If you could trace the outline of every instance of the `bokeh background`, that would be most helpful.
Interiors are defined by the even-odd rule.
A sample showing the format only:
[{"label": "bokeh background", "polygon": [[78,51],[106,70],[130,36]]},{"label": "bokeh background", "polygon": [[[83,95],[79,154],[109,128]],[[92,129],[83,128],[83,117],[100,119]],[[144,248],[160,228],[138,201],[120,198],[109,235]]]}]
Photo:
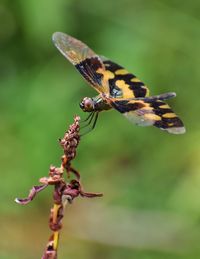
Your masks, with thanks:
[{"label": "bokeh background", "polygon": [[30,205],[22,207],[14,203],[14,197],[25,197],[32,185],[36,185],[40,177],[47,175],[50,163],[59,166],[62,153],[57,141],[71,122],[75,114],[79,114],[83,119],[86,115],[79,108],[79,102],[83,96],[95,96],[95,91],[87,85],[74,68],[57,50],[52,44],[51,36],[54,31],[63,31],[85,42],[98,53],[102,54],[123,65],[146,83],[154,95],[169,91],[175,91],[178,98],[168,101],[186,125],[187,133],[183,135],[171,135],[152,127],[144,128],[131,125],[126,119],[115,111],[111,111],[101,114],[97,127],[93,132],[82,139],[74,166],[82,173],[82,181],[87,191],[102,191],[105,197],[91,200],[78,199],[66,211],[59,249],[59,258],[105,259],[132,258],[143,259],[200,258],[200,124],[199,120],[200,44],[200,2],[196,0],[134,0],[80,1],[66,0],[48,1],[1,0],[0,5],[0,158],[1,173],[0,218],[1,225],[0,259],[14,258],[40,258],[50,233],[48,226],[49,210],[52,204],[51,188],[44,190]]}]

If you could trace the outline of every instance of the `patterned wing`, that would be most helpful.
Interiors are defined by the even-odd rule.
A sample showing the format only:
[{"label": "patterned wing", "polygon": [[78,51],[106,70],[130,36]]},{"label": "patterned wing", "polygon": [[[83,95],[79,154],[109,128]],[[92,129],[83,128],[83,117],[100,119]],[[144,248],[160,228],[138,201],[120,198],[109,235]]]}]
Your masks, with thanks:
[{"label": "patterned wing", "polygon": [[100,57],[91,50],[87,45],[80,41],[66,34],[59,32],[55,32],[52,37],[53,42],[58,49],[76,68],[91,86],[93,86],[97,91],[113,98],[128,98],[143,97],[148,96],[149,92],[148,88],[134,75],[130,73],[121,66],[103,57]]},{"label": "patterned wing", "polygon": [[99,56],[94,53],[87,45],[80,41],[66,34],[59,32],[55,32],[52,37],[53,42],[58,49],[76,68],[91,86],[92,86],[100,93],[109,94],[109,90],[107,84],[102,84],[102,74],[97,72],[98,71],[104,71],[105,67],[102,61]]},{"label": "patterned wing", "polygon": [[109,92],[110,97],[115,98],[122,98],[126,99],[130,98],[145,97],[149,95],[149,91],[147,87],[147,86],[134,75],[130,73],[125,69],[121,66],[101,56],[101,58],[105,66],[105,70],[98,69],[99,74],[101,72],[104,79],[104,85],[108,85],[110,93]]},{"label": "patterned wing", "polygon": [[121,113],[129,120],[134,123],[140,126],[148,126],[152,125],[173,134],[180,134],[185,133],[185,128],[182,121],[180,119],[173,111],[168,104],[160,100],[154,100],[150,98],[144,98],[144,100],[116,100],[110,103],[112,106]]}]

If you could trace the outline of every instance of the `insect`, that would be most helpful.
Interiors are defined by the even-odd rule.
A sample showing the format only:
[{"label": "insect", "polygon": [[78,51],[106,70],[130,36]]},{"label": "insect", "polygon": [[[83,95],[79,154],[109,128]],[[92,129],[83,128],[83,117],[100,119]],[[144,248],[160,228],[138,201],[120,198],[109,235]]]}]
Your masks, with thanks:
[{"label": "insect", "polygon": [[84,43],[66,34],[59,32],[55,32],[52,37],[53,42],[60,52],[71,62],[90,85],[98,92],[97,96],[92,98],[88,97],[83,98],[80,104],[81,109],[85,112],[89,112],[88,120],[89,124],[93,122],[92,129],[95,127],[99,113],[106,110],[115,109],[132,122],[140,126],[148,126],[152,125],[162,130],[175,134],[181,134],[185,132],[185,128],[182,121],[179,118],[165,101],[176,96],[176,94],[172,92],[154,96],[149,96],[149,90],[145,84],[134,75],[128,72],[125,68],[102,56],[99,56]]}]

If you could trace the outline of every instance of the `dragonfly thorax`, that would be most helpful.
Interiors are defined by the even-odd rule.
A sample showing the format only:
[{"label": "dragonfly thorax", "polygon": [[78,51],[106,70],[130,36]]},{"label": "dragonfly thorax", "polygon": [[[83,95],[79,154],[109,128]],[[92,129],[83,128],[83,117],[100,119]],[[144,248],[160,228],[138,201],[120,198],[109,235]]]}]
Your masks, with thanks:
[{"label": "dragonfly thorax", "polygon": [[84,97],[80,104],[80,108],[85,112],[89,112],[98,111],[108,110],[111,109],[111,106],[103,99],[99,96],[97,96],[92,98],[88,97]]}]

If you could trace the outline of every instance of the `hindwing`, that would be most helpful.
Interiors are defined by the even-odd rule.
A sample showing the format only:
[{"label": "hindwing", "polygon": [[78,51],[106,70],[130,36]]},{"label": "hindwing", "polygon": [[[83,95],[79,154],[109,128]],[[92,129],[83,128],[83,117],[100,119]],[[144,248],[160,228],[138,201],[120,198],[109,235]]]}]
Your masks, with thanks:
[{"label": "hindwing", "polygon": [[140,126],[150,126],[152,125],[162,130],[165,130],[170,133],[175,134],[181,134],[185,132],[185,128],[180,118],[176,115],[168,104],[161,100],[154,100],[146,98],[143,100],[119,100],[111,102],[112,106],[121,113],[130,121]]}]

